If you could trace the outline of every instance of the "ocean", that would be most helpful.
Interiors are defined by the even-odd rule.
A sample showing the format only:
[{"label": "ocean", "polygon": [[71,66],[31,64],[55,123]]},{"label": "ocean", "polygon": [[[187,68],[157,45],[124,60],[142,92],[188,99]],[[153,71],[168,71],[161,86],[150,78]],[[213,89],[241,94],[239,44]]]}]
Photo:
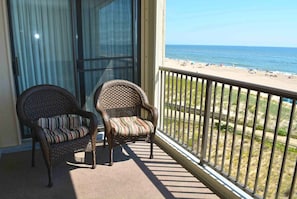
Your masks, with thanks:
[{"label": "ocean", "polygon": [[166,45],[166,51],[165,58],[187,60],[195,62],[202,62],[212,64],[221,64],[227,66],[232,66],[265,71],[281,72],[282,73],[297,74],[297,48],[281,47],[259,47],[237,46],[219,46],[197,45]]}]

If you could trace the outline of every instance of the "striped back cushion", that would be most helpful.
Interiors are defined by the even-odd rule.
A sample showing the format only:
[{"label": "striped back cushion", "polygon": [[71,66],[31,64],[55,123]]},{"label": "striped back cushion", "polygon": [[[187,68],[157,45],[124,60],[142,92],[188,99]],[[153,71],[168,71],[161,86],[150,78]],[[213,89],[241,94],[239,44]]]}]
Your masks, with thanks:
[{"label": "striped back cushion", "polygon": [[82,125],[82,119],[80,116],[76,115],[61,115],[57,116],[48,118],[40,118],[37,122],[38,125],[43,128],[51,130],[54,130],[58,128],[62,128],[75,129]]},{"label": "striped back cushion", "polygon": [[52,144],[53,143],[58,143],[75,139],[83,137],[88,134],[89,131],[87,127],[83,126],[82,125],[82,119],[80,116],[76,115],[61,115],[57,116],[48,118],[40,118],[37,122],[38,125],[43,128],[47,141]]}]

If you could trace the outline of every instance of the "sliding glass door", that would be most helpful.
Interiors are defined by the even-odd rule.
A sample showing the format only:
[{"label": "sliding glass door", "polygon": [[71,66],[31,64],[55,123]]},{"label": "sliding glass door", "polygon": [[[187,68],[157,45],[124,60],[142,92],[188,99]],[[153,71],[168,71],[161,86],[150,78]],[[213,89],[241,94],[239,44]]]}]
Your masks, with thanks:
[{"label": "sliding glass door", "polygon": [[[139,45],[138,41],[139,29],[139,0],[27,0],[7,0],[10,17],[11,38],[14,72],[18,95],[28,88],[40,84],[54,84],[65,88],[75,95],[83,107],[88,110],[93,111],[93,95],[96,88],[102,83],[111,79],[126,79],[137,83],[140,82],[139,75]],[[31,135],[23,131],[23,137],[27,137]]]},{"label": "sliding glass door", "polygon": [[78,45],[79,49],[78,56],[78,62],[79,76],[81,89],[79,89],[85,93],[81,93],[81,100],[88,110],[93,108],[93,98],[94,90],[105,81],[112,79],[125,79],[136,82],[139,82],[137,55],[138,50],[137,35],[138,24],[137,11],[138,6],[137,1],[127,0],[107,0],[103,1],[93,0],[86,0],[81,2],[77,10],[82,13],[77,15],[79,17],[77,20],[81,26],[78,33]]}]

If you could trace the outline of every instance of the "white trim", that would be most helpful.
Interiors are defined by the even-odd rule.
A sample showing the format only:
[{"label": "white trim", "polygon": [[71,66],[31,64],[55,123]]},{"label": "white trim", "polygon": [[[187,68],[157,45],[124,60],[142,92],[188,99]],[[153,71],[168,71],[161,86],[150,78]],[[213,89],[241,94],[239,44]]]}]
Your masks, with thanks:
[{"label": "white trim", "polygon": [[163,63],[165,52],[165,4],[166,0],[143,0],[141,3],[141,86],[144,91],[148,96],[150,103],[156,106],[159,104],[159,98],[157,97],[159,92],[159,78],[158,76],[159,72],[159,68]]}]

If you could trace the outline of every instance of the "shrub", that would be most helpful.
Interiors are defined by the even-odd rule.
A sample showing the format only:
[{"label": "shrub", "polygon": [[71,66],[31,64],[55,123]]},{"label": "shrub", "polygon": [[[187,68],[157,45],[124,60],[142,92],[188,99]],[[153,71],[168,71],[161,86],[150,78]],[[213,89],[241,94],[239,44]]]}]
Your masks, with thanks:
[{"label": "shrub", "polygon": [[287,136],[287,130],[285,129],[280,128],[278,131],[278,135],[283,136]]}]

